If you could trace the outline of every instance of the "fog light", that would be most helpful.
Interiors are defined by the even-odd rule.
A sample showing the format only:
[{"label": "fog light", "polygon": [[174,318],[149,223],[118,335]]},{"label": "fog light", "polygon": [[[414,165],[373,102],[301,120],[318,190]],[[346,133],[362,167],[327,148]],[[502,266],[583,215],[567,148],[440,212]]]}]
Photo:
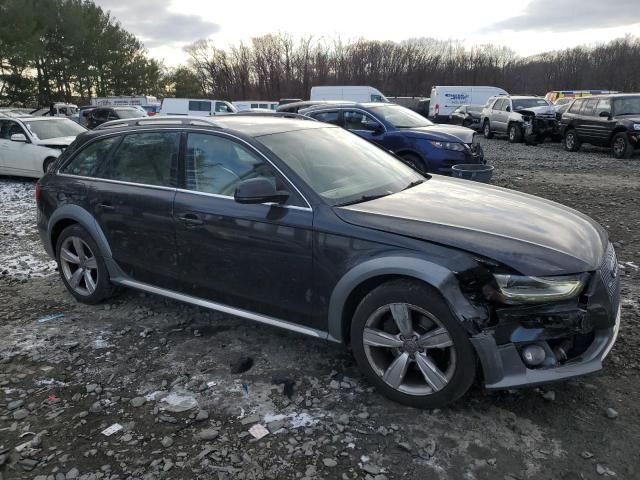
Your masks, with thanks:
[{"label": "fog light", "polygon": [[522,350],[521,354],[522,358],[526,365],[531,366],[537,366],[543,363],[546,357],[546,352],[544,348],[539,345],[529,345]]}]

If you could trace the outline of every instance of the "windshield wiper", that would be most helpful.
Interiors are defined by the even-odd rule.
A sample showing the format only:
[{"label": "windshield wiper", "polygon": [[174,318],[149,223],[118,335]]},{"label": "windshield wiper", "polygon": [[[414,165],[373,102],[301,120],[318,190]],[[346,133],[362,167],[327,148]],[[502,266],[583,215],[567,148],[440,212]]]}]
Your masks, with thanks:
[{"label": "windshield wiper", "polygon": [[407,190],[414,187],[424,183],[425,180],[424,179],[420,179],[415,181],[414,181],[409,184],[404,188],[403,187],[402,191]]},{"label": "windshield wiper", "polygon": [[346,202],[338,204],[334,205],[338,207],[339,207],[351,205],[365,202],[370,201],[390,195],[391,195],[391,192],[388,192],[388,193],[372,195],[363,195],[360,197],[356,199]]}]

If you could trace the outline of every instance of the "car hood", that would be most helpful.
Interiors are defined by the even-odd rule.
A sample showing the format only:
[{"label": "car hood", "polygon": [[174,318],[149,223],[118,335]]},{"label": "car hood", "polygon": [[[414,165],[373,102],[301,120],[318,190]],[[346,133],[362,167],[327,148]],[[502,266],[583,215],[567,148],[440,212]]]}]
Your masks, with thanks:
[{"label": "car hood", "polygon": [[406,129],[401,130],[408,133],[406,134],[411,137],[422,138],[427,134],[429,139],[433,139],[445,141],[461,141],[468,144],[472,143],[474,134],[475,134],[474,130],[464,127],[455,125],[437,124],[436,125]]},{"label": "car hood", "polygon": [[633,122],[640,123],[640,114],[632,114],[630,115],[614,116],[617,120]]},{"label": "car hood", "polygon": [[500,262],[526,275],[555,275],[585,272],[595,270],[599,264],[607,243],[607,235],[603,228],[588,217],[572,209],[545,199],[502,188],[434,175],[431,179],[416,187],[371,201],[348,206],[335,208],[336,214],[346,222],[363,227],[376,229],[453,247]]},{"label": "car hood", "polygon": [[541,106],[537,107],[532,107],[520,109],[515,110],[516,113],[524,114],[543,115],[555,115],[555,110],[553,106]]},{"label": "car hood", "polygon": [[64,147],[68,146],[75,140],[76,136],[68,136],[64,137],[59,137],[51,138],[44,140],[38,140],[36,144],[43,146],[57,146]]}]

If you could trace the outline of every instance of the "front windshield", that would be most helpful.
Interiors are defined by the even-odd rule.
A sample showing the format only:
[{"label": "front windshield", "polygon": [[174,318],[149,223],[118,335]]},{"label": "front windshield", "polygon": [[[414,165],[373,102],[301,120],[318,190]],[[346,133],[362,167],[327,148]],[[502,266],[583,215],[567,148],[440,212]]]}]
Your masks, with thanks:
[{"label": "front windshield", "polygon": [[627,115],[632,114],[636,115],[640,114],[640,95],[635,97],[630,97],[620,98],[614,99],[613,104],[613,109],[614,115]]},{"label": "front windshield", "polygon": [[324,128],[314,128],[260,136],[256,139],[271,150],[314,190],[331,205],[337,205],[365,200],[363,197],[388,195],[404,189],[414,182],[424,181],[425,178],[382,149],[359,137],[341,128],[328,126]]},{"label": "front windshield", "polygon": [[132,108],[129,108],[125,109],[115,109],[115,110],[117,114],[120,119],[135,118],[137,118],[143,116],[144,114],[140,111],[136,109]]},{"label": "front windshield", "polygon": [[414,128],[434,125],[433,123],[421,115],[407,108],[397,105],[382,105],[370,107],[374,113],[396,128]]},{"label": "front windshield", "polygon": [[33,120],[35,121],[23,120],[23,121],[32,134],[39,140],[45,140],[53,138],[74,136],[75,137],[87,130],[74,121],[66,119],[47,119],[45,120]]},{"label": "front windshield", "polygon": [[544,99],[540,98],[532,98],[530,99],[512,99],[513,105],[513,110],[515,111],[535,107],[546,106],[550,105],[548,101]]}]

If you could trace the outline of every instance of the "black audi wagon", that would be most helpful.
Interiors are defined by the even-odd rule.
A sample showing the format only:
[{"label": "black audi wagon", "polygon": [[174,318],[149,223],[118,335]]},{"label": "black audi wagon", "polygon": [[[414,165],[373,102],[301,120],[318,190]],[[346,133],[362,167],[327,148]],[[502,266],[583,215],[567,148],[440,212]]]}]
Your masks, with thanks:
[{"label": "black audi wagon", "polygon": [[502,389],[566,379],[599,370],[616,338],[620,318],[617,261],[606,231],[588,217],[554,202],[509,190],[441,176],[421,175],[384,150],[342,128],[310,120],[273,117],[229,116],[222,118],[159,117],[114,121],[79,136],[37,184],[38,226],[45,249],[58,262],[60,275],[71,296],[90,305],[110,297],[115,286],[129,287],[350,346],[363,373],[385,396],[419,408],[442,406],[462,396],[476,379],[489,389]]}]

